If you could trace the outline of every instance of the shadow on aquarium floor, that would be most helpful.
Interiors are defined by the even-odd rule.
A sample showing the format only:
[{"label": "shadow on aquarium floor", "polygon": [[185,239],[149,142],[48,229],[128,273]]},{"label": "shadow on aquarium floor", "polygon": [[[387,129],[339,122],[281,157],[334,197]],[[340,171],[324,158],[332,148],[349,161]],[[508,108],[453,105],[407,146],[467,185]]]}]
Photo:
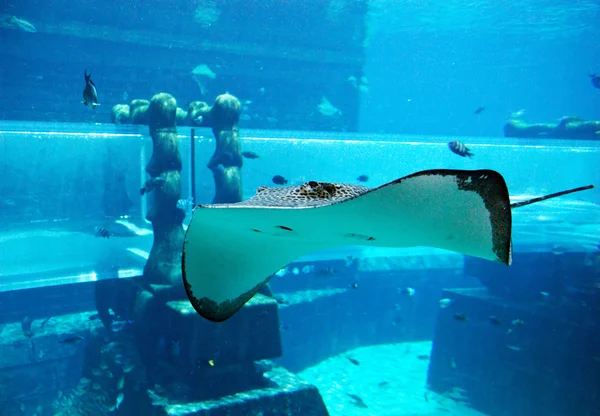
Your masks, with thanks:
[{"label": "shadow on aquarium floor", "polygon": [[316,386],[320,392],[331,416],[350,416],[355,415],[368,416],[400,416],[404,415],[421,416],[453,415],[458,416],[483,416],[485,415],[468,407],[468,398],[458,389],[445,395],[440,395],[425,389],[432,341],[380,345],[359,348],[326,360],[299,373],[300,377]]}]

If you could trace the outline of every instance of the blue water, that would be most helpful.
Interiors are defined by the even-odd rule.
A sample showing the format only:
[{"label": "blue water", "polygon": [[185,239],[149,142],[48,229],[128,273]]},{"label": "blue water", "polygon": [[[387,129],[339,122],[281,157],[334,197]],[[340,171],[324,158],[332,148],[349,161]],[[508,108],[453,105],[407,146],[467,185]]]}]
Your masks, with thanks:
[{"label": "blue water", "polygon": [[[597,416],[600,412],[600,201],[599,140],[503,138],[503,126],[515,111],[528,123],[555,123],[564,115],[599,121],[600,93],[587,75],[600,72],[600,2],[592,1],[527,0],[518,2],[439,0],[315,0],[282,2],[278,0],[110,1],[4,1],[0,10],[0,415],[57,415],[220,414],[247,415],[382,415]],[[231,320],[217,325],[198,316],[183,292],[179,267],[179,245],[159,254],[176,262],[173,292],[145,280],[156,235],[148,216],[156,200],[139,192],[148,178],[145,168],[153,154],[147,125],[112,124],[112,107],[163,92],[173,94],[180,109],[199,99],[211,104],[217,95],[228,92],[241,100],[241,148],[261,157],[242,161],[242,199],[252,198],[259,186],[273,186],[273,176],[282,175],[294,186],[313,180],[346,183],[378,186],[425,169],[495,169],[506,179],[511,203],[592,183],[597,188],[512,210],[513,263],[510,268],[435,248],[341,247],[306,255],[279,269],[269,283],[274,295],[258,295]],[[181,198],[209,205],[215,194],[214,176],[207,166],[216,144],[210,128],[177,126],[181,165]],[[81,104],[84,69],[91,70],[102,104],[93,111]],[[466,143],[476,156],[464,159],[450,152],[446,143],[456,140]],[[195,77],[192,72],[205,64],[216,76]],[[319,107],[325,97],[337,110],[327,116]],[[100,225],[111,232],[111,239],[100,238],[95,230]],[[186,230],[193,215],[187,210],[181,229]]]},{"label": "blue water", "polygon": [[[577,115],[589,119],[599,119],[600,93],[591,86],[587,74],[600,71],[599,27],[600,5],[594,0],[567,3],[557,0],[529,0],[511,3],[480,0],[467,2],[457,1],[378,1],[372,12],[371,25],[373,33],[368,43],[365,71],[372,86],[371,92],[361,103],[362,115],[360,130],[430,134],[481,135],[502,135],[501,126],[511,113],[521,109],[526,109],[525,119],[530,122],[552,122],[565,115]],[[473,110],[479,106],[488,107],[479,117],[473,116]]]}]

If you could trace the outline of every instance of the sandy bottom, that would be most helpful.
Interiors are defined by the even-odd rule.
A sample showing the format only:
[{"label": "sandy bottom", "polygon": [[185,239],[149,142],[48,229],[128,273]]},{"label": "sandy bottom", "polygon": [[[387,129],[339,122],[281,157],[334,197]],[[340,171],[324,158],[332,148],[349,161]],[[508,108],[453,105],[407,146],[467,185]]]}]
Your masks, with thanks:
[{"label": "sandy bottom", "polygon": [[[425,388],[429,360],[417,357],[430,354],[432,342],[409,343],[380,345],[360,348],[326,360],[301,372],[299,376],[316,386],[319,390],[331,416],[373,415],[382,416],[422,415],[432,416],[437,415],[486,416],[453,399],[431,392]],[[358,396],[364,402],[363,406],[347,394]],[[349,358],[355,360],[360,364],[352,363]]]}]

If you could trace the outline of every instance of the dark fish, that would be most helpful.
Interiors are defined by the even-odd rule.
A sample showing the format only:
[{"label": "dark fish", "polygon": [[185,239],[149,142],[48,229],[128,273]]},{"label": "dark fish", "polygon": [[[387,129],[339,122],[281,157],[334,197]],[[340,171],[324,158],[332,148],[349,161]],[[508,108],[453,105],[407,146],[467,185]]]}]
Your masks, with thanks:
[{"label": "dark fish", "polygon": [[81,341],[85,338],[83,336],[76,334],[72,334],[60,340],[59,339],[59,343],[70,344],[76,343]]},{"label": "dark fish", "polygon": [[26,337],[30,338],[33,336],[32,327],[32,320],[27,316],[21,320],[21,328],[23,333]]},{"label": "dark fish", "polygon": [[96,87],[94,83],[91,78],[91,72],[88,76],[87,69],[84,72],[85,81],[86,83],[85,87],[83,91],[83,96],[84,100],[82,103],[86,106],[91,107],[89,108],[95,109],[95,107],[100,105],[98,102],[98,97]]},{"label": "dark fish", "polygon": [[589,76],[591,80],[592,85],[596,88],[600,89],[600,75],[596,74],[589,74]]},{"label": "dark fish", "polygon": [[420,360],[429,360],[430,358],[430,356],[426,354],[422,354],[417,356],[417,358]]},{"label": "dark fish", "polygon": [[275,184],[279,185],[283,185],[288,183],[288,180],[283,177],[279,175],[275,175],[272,179],[272,182]]},{"label": "dark fish", "polygon": [[251,151],[244,151],[243,153],[242,151],[242,156],[248,159],[257,159],[261,157],[256,153]]},{"label": "dark fish", "polygon": [[348,397],[349,397],[354,401],[351,403],[360,408],[368,408],[368,406],[364,403],[363,399],[358,396],[354,394],[346,393]]},{"label": "dark fish", "polygon": [[463,157],[468,157],[470,158],[475,155],[461,142],[459,141],[452,141],[447,144],[449,148],[453,153]]},{"label": "dark fish", "polygon": [[361,365],[359,361],[355,359],[350,357],[346,357],[351,363],[357,366]]},{"label": "dark fish", "polygon": [[166,182],[166,178],[162,175],[160,176],[148,179],[145,184],[143,188],[140,189],[140,195],[144,195],[144,194],[152,192],[152,191],[161,186]]},{"label": "dark fish", "polygon": [[110,238],[111,234],[105,227],[100,226],[96,226],[94,229],[94,230],[96,237],[107,238],[107,239]]},{"label": "dark fish", "polygon": [[369,180],[369,176],[363,174],[363,175],[358,176],[356,179],[360,182],[367,182]]},{"label": "dark fish", "polygon": [[466,315],[462,313],[455,313],[453,316],[455,320],[462,322],[466,321],[467,319]]},{"label": "dark fish", "polygon": [[494,325],[501,325],[501,322],[499,318],[495,316],[490,316],[489,318],[489,322]]},{"label": "dark fish", "polygon": [[481,106],[480,106],[475,109],[474,114],[477,114],[475,115],[482,113],[485,109],[485,107]]},{"label": "dark fish", "polygon": [[358,283],[356,282],[354,282],[349,286],[354,289],[358,289]]},{"label": "dark fish", "polygon": [[383,382],[379,382],[378,385],[379,387],[383,387],[389,384],[389,381],[381,381]]}]

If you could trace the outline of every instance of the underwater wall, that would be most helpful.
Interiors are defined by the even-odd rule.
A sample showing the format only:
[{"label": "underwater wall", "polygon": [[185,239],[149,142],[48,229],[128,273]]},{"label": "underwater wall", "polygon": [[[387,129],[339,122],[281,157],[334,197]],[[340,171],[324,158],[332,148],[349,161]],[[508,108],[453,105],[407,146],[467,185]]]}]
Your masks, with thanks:
[{"label": "underwater wall", "polygon": [[[27,17],[35,23],[35,34],[15,29],[9,20],[11,16],[0,11],[0,31],[3,41],[0,59],[7,63],[0,72],[0,119],[79,122],[107,122],[113,105],[129,103],[134,98],[150,99],[156,92],[169,91],[183,108],[191,101],[211,101],[216,95],[227,92],[239,97],[245,107],[240,122],[241,127],[311,130],[357,131],[360,91],[347,78],[360,79],[363,74],[366,0],[347,2],[336,8],[335,2],[317,1],[281,4],[275,1],[253,2],[238,1],[205,1],[166,7],[160,11],[161,19],[156,19],[157,9],[134,2],[118,2],[120,13],[108,15],[101,12],[105,5],[98,3],[53,2],[47,5],[38,4]],[[90,72],[97,87],[101,106],[90,112],[80,103],[84,67]]]}]

